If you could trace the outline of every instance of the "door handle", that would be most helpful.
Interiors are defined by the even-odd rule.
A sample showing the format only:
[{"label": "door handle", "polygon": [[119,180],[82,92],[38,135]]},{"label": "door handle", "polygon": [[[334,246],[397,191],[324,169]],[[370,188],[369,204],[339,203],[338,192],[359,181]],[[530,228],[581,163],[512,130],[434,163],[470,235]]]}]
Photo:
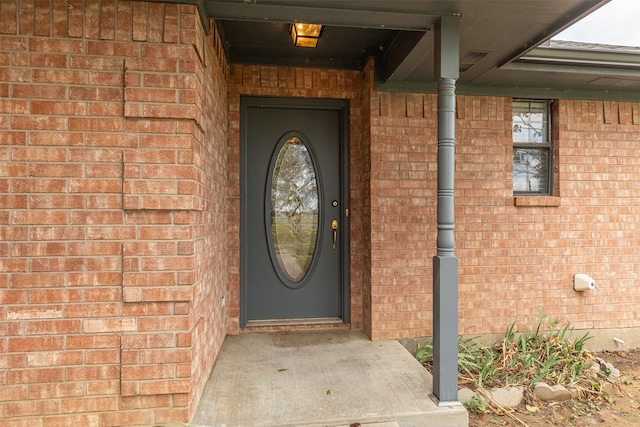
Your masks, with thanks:
[{"label": "door handle", "polygon": [[338,221],[337,219],[333,219],[331,223],[331,227],[333,231],[333,243],[332,247],[335,251],[337,248],[337,232],[339,225]]}]

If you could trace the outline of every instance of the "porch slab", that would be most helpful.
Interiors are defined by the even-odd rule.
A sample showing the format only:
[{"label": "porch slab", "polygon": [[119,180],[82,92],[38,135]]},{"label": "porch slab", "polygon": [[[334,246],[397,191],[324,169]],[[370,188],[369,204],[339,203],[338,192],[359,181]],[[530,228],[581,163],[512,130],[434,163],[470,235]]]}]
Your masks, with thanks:
[{"label": "porch slab", "polygon": [[259,333],[250,333],[227,337],[206,386],[191,426],[196,427],[322,427],[347,427],[359,423],[364,427],[401,427],[416,426],[449,427],[468,426],[468,414],[462,405],[437,406],[430,397],[432,390],[432,377],[398,341],[371,341],[360,331],[332,330],[330,331]]}]

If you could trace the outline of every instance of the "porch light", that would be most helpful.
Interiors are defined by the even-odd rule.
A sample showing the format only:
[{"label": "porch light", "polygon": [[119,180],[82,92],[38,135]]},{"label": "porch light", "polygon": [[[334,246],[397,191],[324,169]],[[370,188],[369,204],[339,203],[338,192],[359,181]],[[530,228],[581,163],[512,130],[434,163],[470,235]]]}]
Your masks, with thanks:
[{"label": "porch light", "polygon": [[291,25],[291,37],[295,46],[315,48],[321,35],[322,29],[322,25],[318,24],[296,23]]}]

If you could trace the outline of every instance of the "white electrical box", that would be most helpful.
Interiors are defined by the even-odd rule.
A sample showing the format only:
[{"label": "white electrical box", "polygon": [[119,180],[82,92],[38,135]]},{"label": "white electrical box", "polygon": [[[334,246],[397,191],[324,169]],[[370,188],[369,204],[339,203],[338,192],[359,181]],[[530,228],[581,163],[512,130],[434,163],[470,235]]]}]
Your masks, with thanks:
[{"label": "white electrical box", "polygon": [[586,274],[575,274],[574,279],[574,290],[580,292],[588,290],[592,290],[597,289],[593,278]]}]

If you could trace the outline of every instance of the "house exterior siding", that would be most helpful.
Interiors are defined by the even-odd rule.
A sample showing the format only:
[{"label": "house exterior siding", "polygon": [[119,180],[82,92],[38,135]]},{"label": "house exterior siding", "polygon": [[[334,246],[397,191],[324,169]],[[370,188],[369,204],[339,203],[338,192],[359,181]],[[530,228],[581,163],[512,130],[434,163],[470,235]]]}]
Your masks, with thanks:
[{"label": "house exterior siding", "polygon": [[[0,425],[62,425],[103,426],[189,423],[226,335],[240,333],[240,96],[260,96],[345,99],[349,101],[350,281],[351,324],[343,326],[363,330],[374,340],[424,337],[432,334],[432,259],[436,252],[437,98],[434,94],[376,92],[373,61],[358,71],[228,64],[214,26],[206,37],[195,7],[121,0],[70,0],[64,1],[2,0],[0,10]],[[539,310],[578,329],[639,331],[640,211],[640,103],[575,100],[555,100],[552,117],[555,153],[553,197],[514,197],[512,189],[511,99],[503,97],[457,96],[455,193],[456,253],[459,259],[459,333],[470,335],[502,333],[511,321],[530,328]],[[599,290],[576,293],[571,286],[575,273],[591,274]]]},{"label": "house exterior siding", "polygon": [[217,34],[205,36],[195,7],[127,1],[39,1],[21,0],[0,3],[0,235],[0,316],[0,425],[47,425],[109,426],[114,425],[153,425],[190,420],[226,333],[225,297],[227,277],[227,153],[226,62]]},{"label": "house exterior siding", "polygon": [[[553,113],[555,153],[554,197],[514,197],[512,187],[511,98],[468,96],[457,96],[455,193],[456,213],[456,252],[460,262],[459,291],[460,333],[469,335],[503,333],[509,323],[515,322],[525,328],[534,324],[539,312],[558,320],[570,322],[577,329],[634,328],[639,326],[640,318],[634,307],[639,303],[640,291],[637,287],[640,231],[636,225],[640,204],[634,195],[639,188],[637,168],[640,123],[638,103],[562,100],[557,101]],[[371,121],[371,296],[373,337],[392,338],[431,335],[431,258],[435,254],[436,218],[436,96],[428,95],[374,92],[372,96]],[[597,291],[580,293],[573,291],[573,275],[587,272],[599,285]]]},{"label": "house exterior siding", "polygon": [[[522,327],[534,325],[539,310],[554,319],[570,322],[574,328],[587,330],[637,328],[640,322],[636,307],[640,296],[637,271],[640,260],[638,249],[640,233],[637,223],[640,204],[634,195],[639,187],[637,167],[640,136],[638,114],[640,106],[636,103],[564,100],[557,101],[553,114],[556,158],[555,197],[513,197],[511,190],[511,113],[509,99],[468,97],[459,97],[459,125],[456,203],[457,207],[458,253],[460,260],[460,332],[468,334],[505,332],[507,323],[515,321]],[[577,292],[573,291],[573,277],[577,272],[592,275],[598,285],[598,291]]]}]

